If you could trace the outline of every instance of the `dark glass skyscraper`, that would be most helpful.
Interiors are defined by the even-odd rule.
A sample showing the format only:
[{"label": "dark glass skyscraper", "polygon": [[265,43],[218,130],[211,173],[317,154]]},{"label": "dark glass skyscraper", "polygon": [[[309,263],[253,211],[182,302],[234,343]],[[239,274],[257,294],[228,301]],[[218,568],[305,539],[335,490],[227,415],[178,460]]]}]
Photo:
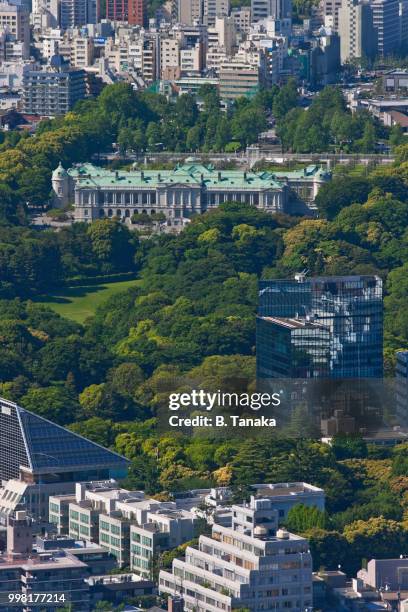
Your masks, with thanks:
[{"label": "dark glass skyscraper", "polygon": [[378,276],[308,277],[300,273],[292,280],[279,280],[261,281],[259,295],[259,314],[257,320],[257,370],[258,378],[296,377],[301,378],[383,378],[383,306],[382,281]]}]

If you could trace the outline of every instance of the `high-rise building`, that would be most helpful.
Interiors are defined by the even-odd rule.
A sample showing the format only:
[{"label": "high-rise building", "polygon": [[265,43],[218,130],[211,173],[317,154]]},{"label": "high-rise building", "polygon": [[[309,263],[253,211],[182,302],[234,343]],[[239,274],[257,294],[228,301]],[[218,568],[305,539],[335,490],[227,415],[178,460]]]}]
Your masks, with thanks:
[{"label": "high-rise building", "polygon": [[229,612],[235,609],[264,610],[284,610],[289,609],[293,612],[304,612],[312,609],[312,562],[307,540],[278,528],[278,513],[270,499],[251,497],[250,504],[232,506],[232,528],[214,524],[211,536],[200,536],[198,547],[187,546],[185,560],[175,559],[171,572],[161,570],[159,578],[159,592],[184,598],[184,610],[203,612],[214,609]]},{"label": "high-rise building", "polygon": [[371,0],[371,6],[373,14],[373,22],[378,34],[378,52],[380,56],[385,56],[393,53],[397,51],[400,45],[400,14],[399,0]]},{"label": "high-rise building", "polygon": [[340,54],[342,63],[357,58],[374,58],[377,52],[377,44],[378,36],[373,24],[373,11],[369,4],[356,0],[343,0],[342,4],[338,11],[338,30],[340,37]]},{"label": "high-rise building", "polygon": [[330,377],[330,333],[328,327],[303,319],[271,317],[257,317],[257,338],[258,346],[263,348],[258,353],[258,372],[262,373],[262,378],[307,378]]},{"label": "high-rise building", "polygon": [[[146,11],[145,0],[106,0],[105,11],[106,20],[107,19],[114,21],[121,21],[126,22],[132,25],[139,25],[141,26],[146,25]],[[101,2],[99,1],[99,12],[101,15]]]},{"label": "high-rise building", "polygon": [[75,489],[75,483],[81,481],[100,480],[126,476],[128,462],[125,458],[59,426],[4,399],[0,399],[0,483],[4,488],[0,490],[0,514],[9,515],[17,510],[26,509],[31,516],[44,518],[48,517],[48,499],[50,495],[73,493]]},{"label": "high-rise building", "polygon": [[251,7],[252,21],[255,22],[271,17],[275,19],[292,18],[292,0],[251,0]]},{"label": "high-rise building", "polygon": [[[383,378],[383,313],[382,280],[376,276],[320,277],[310,278],[300,273],[292,280],[282,280],[260,281],[257,347],[258,378],[293,377],[293,371],[297,377],[344,378]],[[290,351],[287,358],[283,360],[284,351]]]},{"label": "high-rise building", "polygon": [[408,0],[400,0],[399,5],[400,30],[400,44],[403,49],[407,47],[408,43]]},{"label": "high-rise building", "polygon": [[397,360],[396,365],[396,412],[399,425],[408,426],[408,351],[404,350],[405,351],[398,351],[396,355]]}]

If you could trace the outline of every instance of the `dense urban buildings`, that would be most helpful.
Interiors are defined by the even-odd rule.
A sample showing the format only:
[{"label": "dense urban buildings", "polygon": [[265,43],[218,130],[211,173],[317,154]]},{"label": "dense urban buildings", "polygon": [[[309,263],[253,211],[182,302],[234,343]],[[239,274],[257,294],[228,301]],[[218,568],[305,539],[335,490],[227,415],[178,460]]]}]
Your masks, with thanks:
[{"label": "dense urban buildings", "polygon": [[230,612],[238,608],[274,610],[272,609],[290,609],[299,612],[312,608],[312,576],[311,557],[307,540],[278,528],[278,516],[271,499],[252,497],[248,504],[242,506],[232,505],[232,527],[213,526],[211,536],[200,536],[198,547],[187,546],[185,560],[177,559],[173,561],[172,573],[161,570],[159,578],[160,592],[182,597],[184,601],[184,609],[201,611],[220,609]]}]

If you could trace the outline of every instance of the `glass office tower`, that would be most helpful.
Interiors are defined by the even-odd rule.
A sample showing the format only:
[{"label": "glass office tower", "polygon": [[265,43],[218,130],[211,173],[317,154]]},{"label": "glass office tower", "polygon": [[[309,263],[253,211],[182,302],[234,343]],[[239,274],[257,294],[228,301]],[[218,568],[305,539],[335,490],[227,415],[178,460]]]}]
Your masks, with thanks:
[{"label": "glass office tower", "polygon": [[[300,378],[314,377],[331,378],[383,378],[383,300],[382,281],[378,276],[310,277],[300,273],[292,280],[273,280],[260,282],[257,345],[257,364],[258,378],[277,377],[293,377],[293,373]],[[302,370],[296,367],[283,368],[279,373],[270,361],[270,350],[271,338],[277,338],[277,322],[271,322],[274,318],[280,319],[280,328],[288,318],[301,324],[296,335],[296,341],[308,353],[313,352],[314,336],[320,340],[322,329],[327,330],[329,346],[326,365]],[[315,330],[311,335],[311,325],[317,325]],[[294,342],[292,338],[292,356],[294,353]]]}]

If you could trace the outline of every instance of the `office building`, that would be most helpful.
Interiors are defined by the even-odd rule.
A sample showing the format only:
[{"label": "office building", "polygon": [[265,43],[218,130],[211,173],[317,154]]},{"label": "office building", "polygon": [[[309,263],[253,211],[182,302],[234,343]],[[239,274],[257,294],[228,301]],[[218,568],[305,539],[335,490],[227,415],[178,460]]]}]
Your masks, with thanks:
[{"label": "office building", "polygon": [[299,274],[292,280],[260,281],[257,347],[258,378],[290,377],[309,378],[383,378],[383,303],[381,278],[374,276],[325,277],[309,278],[304,274]]},{"label": "office building", "polygon": [[292,4],[291,0],[251,0],[251,8],[252,22],[257,22],[270,17],[275,19],[292,18]]},{"label": "office building", "polygon": [[361,569],[357,574],[357,579],[361,581],[366,586],[378,592],[382,590],[389,591],[408,591],[408,558],[401,556],[400,558],[378,559],[373,559],[369,560],[365,569]]},{"label": "office building", "polygon": [[37,554],[55,554],[62,549],[69,554],[74,556],[88,566],[89,573],[93,576],[99,576],[110,572],[118,567],[115,557],[110,554],[108,550],[96,543],[81,539],[70,538],[66,536],[59,536],[46,534],[45,536],[41,535],[37,535],[34,540],[33,549]]},{"label": "office building", "polygon": [[257,317],[258,366],[258,371],[263,373],[264,377],[271,378],[307,378],[330,377],[330,357],[331,353],[330,332],[326,326],[311,321],[292,318],[266,317]]},{"label": "office building", "polygon": [[374,58],[377,52],[378,47],[377,43],[378,37],[378,33],[376,29],[373,25],[373,10],[368,3],[362,2],[359,0],[343,0],[342,4],[338,11],[338,30],[340,38],[340,55],[342,64],[348,61],[365,57],[370,58]]},{"label": "office building", "polygon": [[378,39],[378,54],[383,57],[394,53],[398,51],[400,44],[400,19],[399,15],[400,9],[398,0],[371,0],[370,4],[372,9],[373,17],[373,23],[374,27],[377,31]]},{"label": "office building", "polygon": [[9,515],[20,509],[27,509],[30,515],[38,519],[48,519],[48,505],[50,495],[65,495],[74,493],[75,482],[106,479],[126,476],[128,463],[127,459],[24,409],[9,401],[0,398],[0,482],[4,486],[0,491],[0,514]]},{"label": "office building", "polygon": [[408,351],[398,351],[396,355],[396,413],[398,421],[398,425],[408,426]]},{"label": "office building", "polygon": [[68,68],[61,56],[54,56],[51,60],[51,65],[44,70],[32,70],[25,73],[23,77],[23,112],[28,114],[52,117],[65,114],[72,109],[77,102],[86,97],[86,85],[85,72],[82,70]]},{"label": "office building", "polygon": [[280,610],[289,609],[295,612],[303,612],[312,608],[312,562],[307,540],[278,528],[278,516],[269,499],[251,497],[249,504],[232,506],[232,528],[213,524],[211,536],[200,536],[198,547],[187,546],[185,560],[177,559],[173,561],[172,572],[161,570],[159,578],[159,593],[183,597],[185,610],[204,612],[208,610],[222,610],[229,612],[235,609]]},{"label": "office building", "polygon": [[145,26],[147,18],[146,11],[146,5],[145,0],[128,0],[128,24],[133,25]]},{"label": "office building", "polygon": [[[155,582],[141,579],[138,575],[131,573],[122,573],[120,574],[115,574],[92,576],[85,581],[90,585],[91,605],[91,609],[95,610],[97,605],[101,602],[109,602],[116,606],[122,606],[132,599],[141,598],[147,595],[153,595],[155,592]],[[129,609],[127,605],[125,609]]]},{"label": "office building", "polygon": [[332,32],[331,36],[327,34],[319,37],[316,42],[317,43],[313,48],[311,52],[310,69],[310,81],[312,86],[317,88],[336,83],[341,69],[341,53],[340,38],[338,34]]},{"label": "office building", "polygon": [[251,11],[250,7],[239,7],[241,8],[236,7],[231,10],[231,16],[234,22],[235,26],[237,32],[245,34],[249,33],[251,26]]}]

